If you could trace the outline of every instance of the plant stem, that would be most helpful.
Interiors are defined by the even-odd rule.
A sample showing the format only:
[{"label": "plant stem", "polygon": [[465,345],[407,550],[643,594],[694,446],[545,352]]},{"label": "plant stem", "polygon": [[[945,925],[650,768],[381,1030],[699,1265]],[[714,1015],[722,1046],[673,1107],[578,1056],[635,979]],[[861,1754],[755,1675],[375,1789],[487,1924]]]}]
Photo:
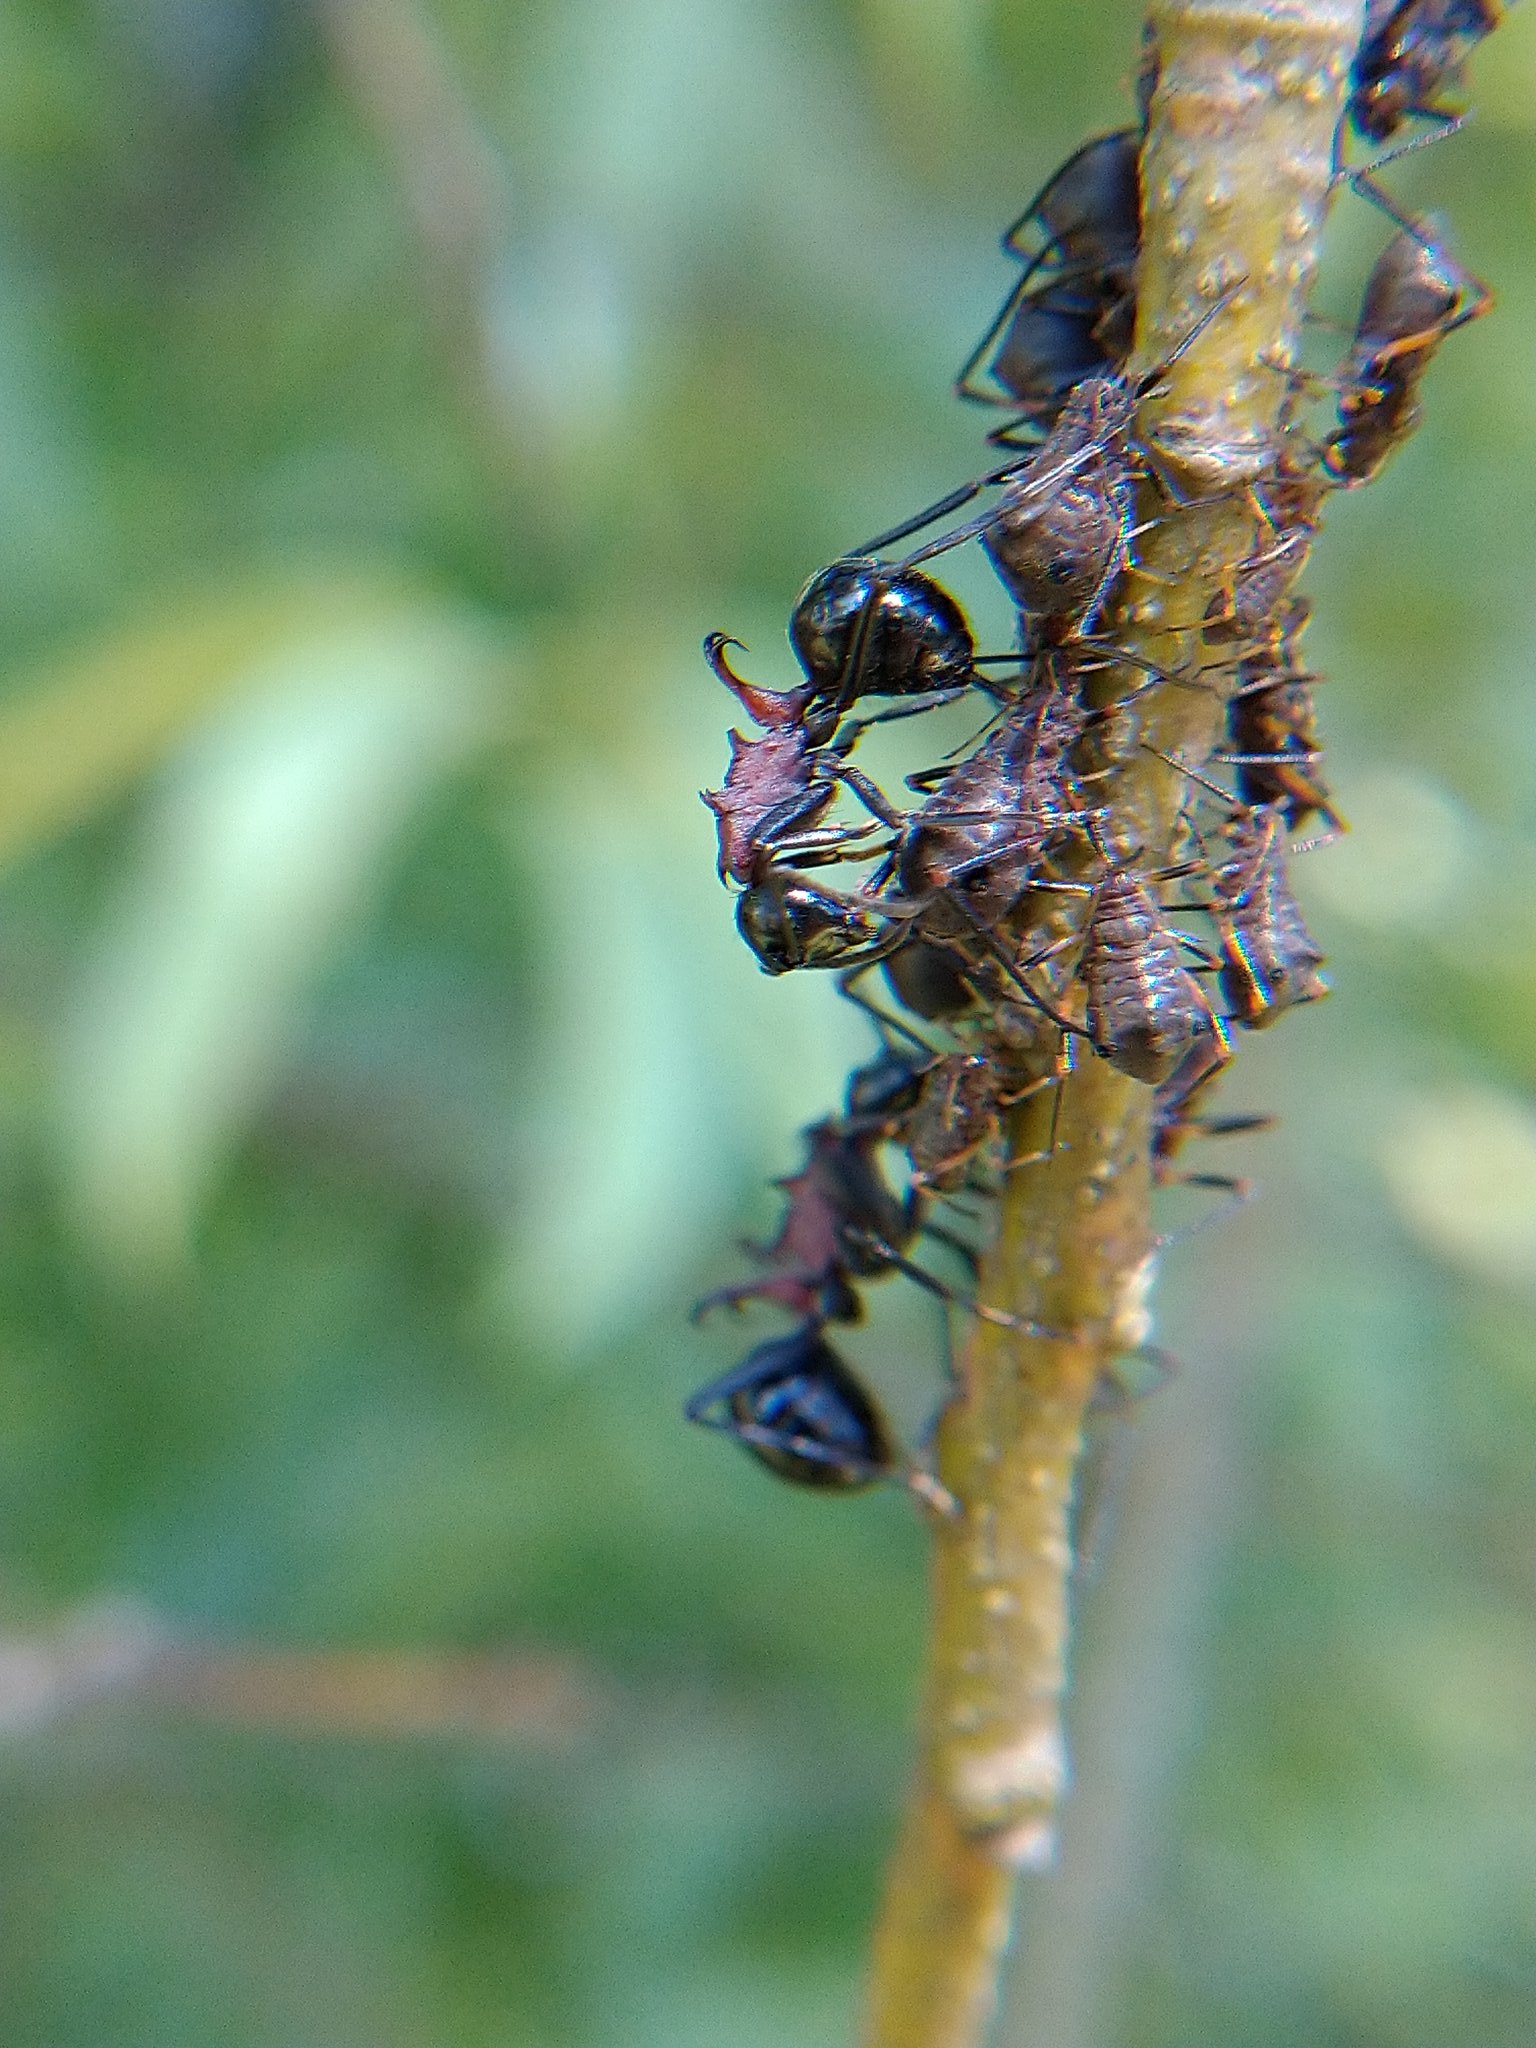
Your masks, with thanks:
[{"label": "plant stem", "polygon": [[[1115,1357],[1144,1343],[1156,1250],[1150,1215],[1150,1091],[1091,1055],[1062,1084],[1059,1103],[1037,1096],[1017,1111],[1009,1140],[1014,1159],[1051,1154],[1006,1176],[999,1235],[981,1274],[980,1300],[1061,1335],[1033,1339],[978,1321],[937,1439],[938,1472],[960,1512],[935,1526],[931,1655],[916,1777],[875,1940],[866,2048],[973,2048],[987,2028],[1009,1928],[1013,1874],[1050,1865],[1068,1762],[1062,1720],[1070,1641],[1071,1509],[1088,1406]],[[1330,192],[1334,144],[1365,0],[1153,0],[1149,26],[1158,68],[1143,156],[1143,240],[1134,374],[1160,366],[1218,308],[1145,399],[1139,431],[1178,479],[1176,499],[1149,482],[1142,510],[1150,525],[1104,619],[1104,635],[1147,662],[1194,680],[1220,657],[1203,649],[1201,621],[1262,532],[1251,484],[1274,457]],[[1137,704],[1135,737],[1098,784],[1117,834],[1141,848],[1150,867],[1167,857],[1187,789],[1187,778],[1145,748],[1199,765],[1215,745],[1224,697],[1209,679],[1152,690]],[[1127,663],[1100,681],[1100,702],[1130,694],[1148,673]]]}]

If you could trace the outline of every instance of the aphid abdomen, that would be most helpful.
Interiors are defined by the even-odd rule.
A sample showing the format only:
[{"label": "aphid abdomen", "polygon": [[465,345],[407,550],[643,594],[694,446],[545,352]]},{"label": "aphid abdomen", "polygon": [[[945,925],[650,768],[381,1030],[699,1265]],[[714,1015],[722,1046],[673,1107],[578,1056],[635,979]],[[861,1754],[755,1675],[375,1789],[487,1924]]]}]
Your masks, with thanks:
[{"label": "aphid abdomen", "polygon": [[1088,466],[1081,477],[1068,477],[1047,494],[1005,501],[983,538],[984,549],[1019,608],[1040,622],[1069,619],[1087,611],[1117,568],[1131,509],[1131,479],[1124,466],[1102,461]]},{"label": "aphid abdomen", "polygon": [[1113,875],[1103,884],[1099,902],[1091,922],[1081,970],[1088,997],[1087,1028],[1096,1052],[1128,1076],[1156,1087],[1169,1080],[1202,1033],[1215,1030],[1215,1021],[1204,994],[1180,958],[1179,944],[1147,890],[1130,876]]},{"label": "aphid abdomen", "polygon": [[966,1184],[975,1158],[999,1139],[1001,1127],[998,1114],[1000,1077],[994,1060],[986,1054],[950,1054],[928,1071],[906,1138],[915,1178],[928,1188],[951,1193]]},{"label": "aphid abdomen", "polygon": [[1222,947],[1221,992],[1233,1019],[1252,1029],[1267,1027],[1282,1011],[1328,994],[1328,984],[1319,972],[1325,957],[1311,936],[1289,883],[1275,813],[1237,829],[1235,859],[1217,871],[1216,912]]}]

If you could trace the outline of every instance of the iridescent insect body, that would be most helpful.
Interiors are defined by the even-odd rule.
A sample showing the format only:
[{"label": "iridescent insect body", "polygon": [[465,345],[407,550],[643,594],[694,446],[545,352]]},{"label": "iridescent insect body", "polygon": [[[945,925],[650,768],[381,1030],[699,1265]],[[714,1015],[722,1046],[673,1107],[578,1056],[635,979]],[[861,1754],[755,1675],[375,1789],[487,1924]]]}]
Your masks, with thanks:
[{"label": "iridescent insect body", "polygon": [[1314,814],[1321,814],[1332,831],[1346,830],[1320,772],[1321,751],[1311,677],[1302,664],[1297,643],[1311,610],[1304,599],[1290,598],[1278,609],[1271,638],[1240,663],[1235,690],[1227,705],[1227,748],[1214,756],[1218,763],[1237,767],[1239,796],[1250,807],[1280,806],[1287,826],[1294,829]]},{"label": "iridescent insect body", "polygon": [[1184,948],[1146,882],[1124,869],[1113,869],[1098,886],[1078,969],[1087,994],[1087,1032],[1096,1053],[1125,1074],[1155,1087],[1171,1078],[1200,1041],[1218,1036],[1217,1020],[1198,982],[1184,963]]},{"label": "iridescent insect body", "polygon": [[1228,826],[1226,856],[1211,863],[1211,913],[1219,933],[1222,957],[1220,984],[1230,1019],[1250,1029],[1267,1027],[1286,1009],[1326,996],[1329,985],[1320,973],[1325,957],[1309,933],[1290,884],[1286,866],[1282,806],[1240,813]]}]

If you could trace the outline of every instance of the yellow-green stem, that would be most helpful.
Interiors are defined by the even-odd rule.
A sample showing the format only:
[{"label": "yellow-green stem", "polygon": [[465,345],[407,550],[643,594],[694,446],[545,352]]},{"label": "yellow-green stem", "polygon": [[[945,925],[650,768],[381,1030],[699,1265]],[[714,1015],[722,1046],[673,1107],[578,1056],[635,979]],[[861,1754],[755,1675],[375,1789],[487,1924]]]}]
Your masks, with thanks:
[{"label": "yellow-green stem", "polygon": [[[1062,1721],[1070,1642],[1070,1514],[1088,1404],[1115,1356],[1141,1343],[1154,1262],[1149,1163],[1151,1092],[1090,1055],[1062,1085],[1059,1103],[1036,1097],[1017,1111],[1009,1141],[1016,1159],[1054,1151],[1008,1176],[998,1239],[982,1271],[981,1300],[1061,1335],[1029,1338],[982,1321],[975,1324],[937,1441],[938,1469],[960,1512],[935,1528],[931,1654],[914,1785],[875,1941],[865,2048],[972,2048],[985,2034],[1008,1930],[1014,1874],[1050,1863],[1068,1764]],[[1223,708],[1200,624],[1261,531],[1252,485],[1276,444],[1328,201],[1334,142],[1365,0],[1155,0],[1149,18],[1160,68],[1143,158],[1143,246],[1134,373],[1159,366],[1217,308],[1144,402],[1141,434],[1161,452],[1176,498],[1149,484],[1143,509],[1157,515],[1104,621],[1104,633],[1144,661],[1188,679],[1143,695],[1133,713],[1146,746],[1125,751],[1098,786],[1118,834],[1154,864],[1167,855],[1188,785],[1158,754],[1198,763],[1212,750]],[[1127,663],[1101,684],[1102,700],[1130,694],[1149,672]]]}]

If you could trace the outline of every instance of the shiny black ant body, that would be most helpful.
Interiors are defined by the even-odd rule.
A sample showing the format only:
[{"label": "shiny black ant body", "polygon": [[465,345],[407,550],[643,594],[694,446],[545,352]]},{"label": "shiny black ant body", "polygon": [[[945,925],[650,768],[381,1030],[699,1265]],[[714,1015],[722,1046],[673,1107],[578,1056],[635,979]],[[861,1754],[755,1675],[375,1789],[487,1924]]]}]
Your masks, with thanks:
[{"label": "shiny black ant body", "polygon": [[826,1338],[820,1323],[811,1318],[789,1333],[756,1346],[738,1366],[698,1391],[685,1406],[688,1420],[728,1433],[778,1477],[812,1489],[848,1492],[893,1476],[901,1464],[894,1438],[875,1400]]},{"label": "shiny black ant body", "polygon": [[[1042,431],[1052,426],[1071,391],[1087,378],[1118,374],[1128,357],[1133,338],[1140,232],[1139,131],[1123,130],[1090,140],[1061,165],[1002,239],[1005,252],[1024,261],[1024,273],[957,380],[956,393],[965,399],[1008,408],[1021,416],[1018,423]],[[1008,425],[988,437],[995,442],[1010,442],[1014,428]],[[1036,233],[1041,246],[1032,253],[1023,238]]]}]

